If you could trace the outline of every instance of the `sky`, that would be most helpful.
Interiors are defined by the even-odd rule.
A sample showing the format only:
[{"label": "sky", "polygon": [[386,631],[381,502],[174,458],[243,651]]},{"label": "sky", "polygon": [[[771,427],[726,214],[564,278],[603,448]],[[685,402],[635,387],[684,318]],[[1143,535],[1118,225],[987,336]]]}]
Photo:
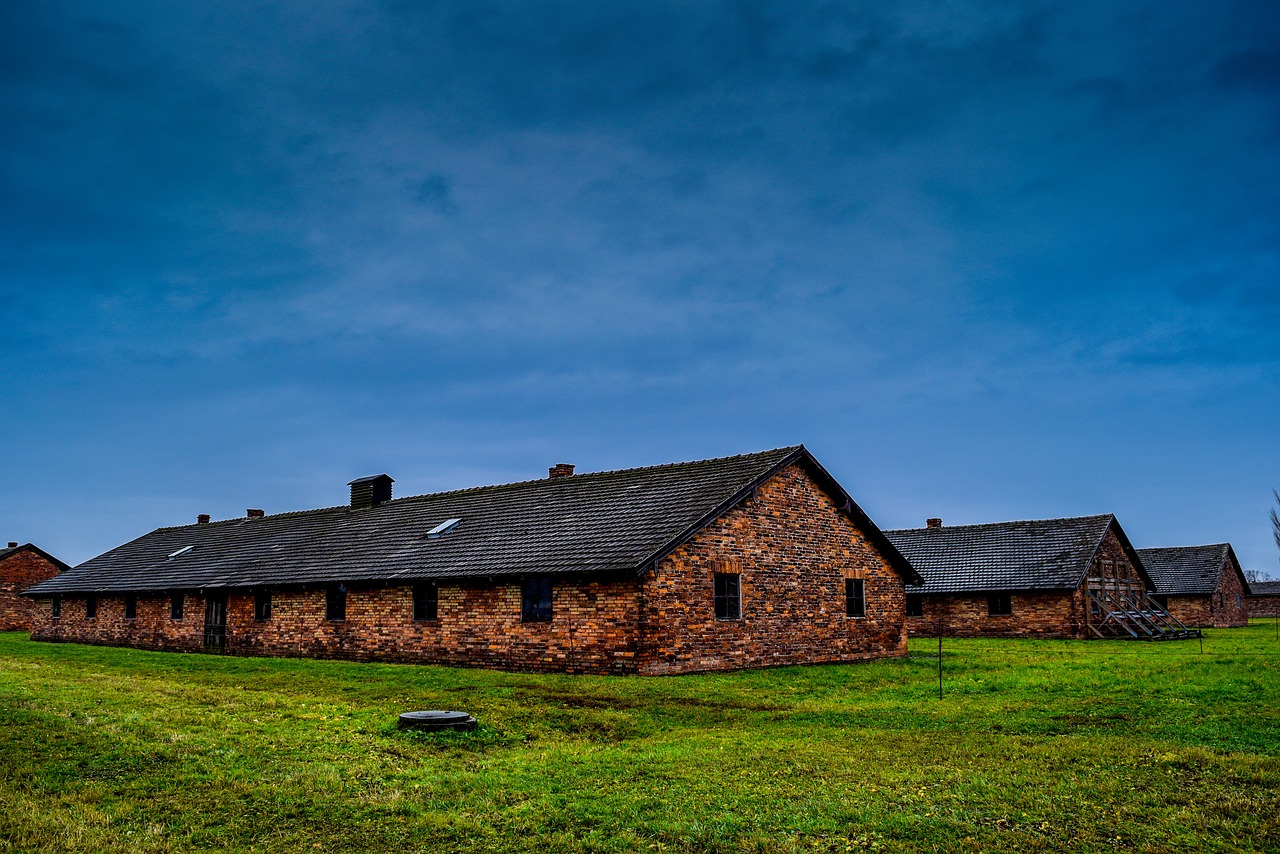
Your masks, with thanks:
[{"label": "sky", "polygon": [[0,5],[0,448],[0,540],[34,542],[72,565],[162,525],[346,503],[349,479],[387,471],[399,496],[535,478],[559,461],[593,472],[806,444],[882,528],[1114,513],[1136,547],[1231,542],[1245,567],[1280,577],[1268,516],[1280,461],[1280,5],[1258,2],[555,2],[6,2]]}]

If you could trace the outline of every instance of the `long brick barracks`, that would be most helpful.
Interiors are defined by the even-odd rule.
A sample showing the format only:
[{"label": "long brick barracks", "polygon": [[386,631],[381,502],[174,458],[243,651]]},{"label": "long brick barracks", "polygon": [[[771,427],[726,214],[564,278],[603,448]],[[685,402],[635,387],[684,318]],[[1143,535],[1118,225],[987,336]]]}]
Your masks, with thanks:
[{"label": "long brick barracks", "polygon": [[168,650],[221,650],[238,654],[332,657],[570,672],[666,674],[785,664],[849,661],[906,654],[905,588],[922,579],[838,483],[803,446],[741,456],[604,473],[574,474],[573,466],[557,465],[541,480],[392,500],[392,479],[385,474],[353,481],[348,506],[273,515],[250,510],[245,518],[158,529],[26,591],[37,600],[31,637]]},{"label": "long brick barracks", "polygon": [[387,474],[352,480],[348,505],[272,515],[250,509],[243,518],[158,529],[26,590],[35,607],[24,610],[34,639],[252,655],[346,658],[580,673],[669,674],[776,665],[844,662],[906,654],[908,633],[1011,637],[1104,637],[1158,640],[1196,637],[1199,626],[1243,624],[1250,591],[1229,544],[1136,551],[1113,515],[947,527],[934,518],[926,528],[882,532],[806,448],[798,446],[738,456],[586,475],[558,463],[540,480],[394,499]]}]

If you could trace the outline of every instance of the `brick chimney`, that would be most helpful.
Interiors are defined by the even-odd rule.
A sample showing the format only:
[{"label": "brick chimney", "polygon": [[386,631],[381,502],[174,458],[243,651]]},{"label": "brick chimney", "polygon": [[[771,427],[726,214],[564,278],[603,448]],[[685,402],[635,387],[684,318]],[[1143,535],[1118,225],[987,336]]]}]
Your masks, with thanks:
[{"label": "brick chimney", "polygon": [[198,514],[197,519],[197,524],[207,524],[210,522],[211,518],[210,514]]},{"label": "brick chimney", "polygon": [[928,528],[942,528],[942,518],[928,518],[926,524]]},{"label": "brick chimney", "polygon": [[575,468],[574,464],[562,463],[558,463],[549,468],[549,479],[558,479],[573,476]]},{"label": "brick chimney", "polygon": [[368,509],[391,500],[393,479],[384,473],[360,478],[349,482],[350,492],[350,506],[354,509]]},{"label": "brick chimney", "polygon": [[18,546],[18,542],[14,541],[9,541],[7,547],[10,548],[15,548]]},{"label": "brick chimney", "polygon": [[250,508],[246,510],[246,518],[252,519],[263,518],[265,514],[264,509],[258,509]]}]

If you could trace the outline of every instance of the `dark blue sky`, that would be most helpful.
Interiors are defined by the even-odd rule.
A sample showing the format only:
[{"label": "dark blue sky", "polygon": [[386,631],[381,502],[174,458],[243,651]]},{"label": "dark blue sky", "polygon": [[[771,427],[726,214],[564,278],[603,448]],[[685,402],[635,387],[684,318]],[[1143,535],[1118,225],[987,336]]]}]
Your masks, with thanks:
[{"label": "dark blue sky", "polygon": [[1280,8],[1273,2],[819,4],[709,3],[60,3],[11,0],[0,5],[0,367],[3,371],[1,539],[32,540],[74,564],[161,524],[344,503],[348,479],[387,470],[402,495],[541,476],[558,460],[590,471],[730,454],[804,441],[883,527],[1115,512],[1138,547],[1232,541],[1246,567],[1280,572],[1266,514],[1280,471]]}]

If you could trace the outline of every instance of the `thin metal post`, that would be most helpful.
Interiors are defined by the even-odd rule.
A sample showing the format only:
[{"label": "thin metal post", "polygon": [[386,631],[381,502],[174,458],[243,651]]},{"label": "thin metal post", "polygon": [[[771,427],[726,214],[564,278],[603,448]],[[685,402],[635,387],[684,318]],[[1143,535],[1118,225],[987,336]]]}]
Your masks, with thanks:
[{"label": "thin metal post", "polygon": [[938,638],[938,685],[939,699],[941,700],[943,696],[943,668],[942,664],[943,646],[943,634],[940,627]]},{"label": "thin metal post", "polygon": [[1200,654],[1203,654],[1204,650],[1204,626],[1202,621],[1200,628],[1199,636]]}]

